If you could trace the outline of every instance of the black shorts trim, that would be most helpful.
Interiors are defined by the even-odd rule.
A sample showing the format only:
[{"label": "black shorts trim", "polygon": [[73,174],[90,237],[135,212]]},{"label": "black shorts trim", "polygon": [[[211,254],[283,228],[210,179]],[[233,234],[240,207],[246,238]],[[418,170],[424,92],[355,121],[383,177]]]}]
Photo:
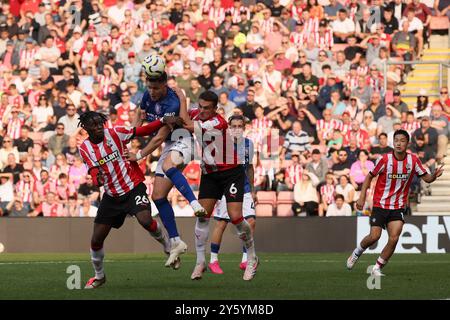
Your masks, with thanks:
[{"label": "black shorts trim", "polygon": [[200,183],[198,199],[215,199],[220,200],[225,195],[227,203],[234,202],[243,202],[244,194],[244,189],[246,174],[242,165],[225,171],[220,171],[207,174],[202,174]]},{"label": "black shorts trim", "polygon": [[385,229],[389,222],[396,221],[402,221],[404,224],[404,215],[406,210],[405,208],[399,209],[385,209],[377,207],[374,207],[371,214],[370,219],[370,224],[372,227],[375,226]]},{"label": "black shorts trim", "polygon": [[[231,222],[231,219],[226,218],[214,217],[213,218],[214,220],[219,221],[224,221],[228,223]],[[249,220],[248,219],[252,218],[256,220],[256,215],[251,215],[244,217],[245,220]]]},{"label": "black shorts trim", "polygon": [[147,194],[147,189],[144,183],[140,183],[136,187],[126,194],[119,197],[112,197],[105,193],[102,199],[94,223],[109,225],[116,229],[120,228],[123,224],[127,215],[133,216],[142,211],[148,211],[151,215],[151,204]]}]

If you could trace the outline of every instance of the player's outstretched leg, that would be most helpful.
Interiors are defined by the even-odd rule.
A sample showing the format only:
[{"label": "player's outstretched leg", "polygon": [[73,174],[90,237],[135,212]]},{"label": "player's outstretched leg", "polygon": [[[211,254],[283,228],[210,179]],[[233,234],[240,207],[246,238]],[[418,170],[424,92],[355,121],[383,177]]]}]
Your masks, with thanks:
[{"label": "player's outstretched leg", "polygon": [[370,232],[370,234],[365,237],[348,258],[346,264],[347,269],[350,270],[352,269],[364,251],[378,241],[381,236],[382,228],[378,226],[372,226]]},{"label": "player's outstretched leg", "polygon": [[193,271],[191,275],[191,280],[200,280],[203,274],[206,270],[206,260],[205,256],[206,250],[206,244],[208,239],[209,231],[209,218],[196,218],[195,235],[196,253],[197,255],[196,264]]},{"label": "player's outstretched leg", "polygon": [[85,286],[85,289],[94,289],[99,287],[106,282],[106,277],[104,271],[103,261],[104,259],[104,252],[103,247],[104,241],[110,232],[111,226],[109,225],[94,223],[94,229],[91,241],[91,247],[90,252],[92,264],[94,268],[95,272],[95,276],[89,279]]},{"label": "player's outstretched leg", "polygon": [[185,242],[180,239],[176,224],[174,212],[172,207],[167,199],[167,195],[172,187],[171,181],[160,176],[157,176],[154,183],[155,187],[152,196],[153,201],[158,209],[160,218],[168,233],[171,247],[169,257],[164,266],[174,268],[181,254],[184,254],[187,250],[187,246]]},{"label": "player's outstretched leg", "polygon": [[183,157],[179,152],[175,151],[171,151],[170,155],[164,159],[163,167],[162,167],[165,174],[171,181],[181,194],[187,199],[194,211],[195,216],[201,217],[206,215],[206,211],[201,205],[198,201],[194,194],[185,177],[182,173],[177,167],[183,164]]},{"label": "player's outstretched leg", "polygon": [[372,271],[372,275],[379,276],[385,276],[381,271],[383,267],[387,264],[394,252],[400,235],[401,234],[404,222],[401,220],[396,220],[394,221],[390,221],[387,225],[388,238],[388,242],[382,251],[376,262],[375,266],[374,266]]},{"label": "player's outstretched leg", "polygon": [[[245,246],[243,246],[243,252],[241,262],[239,265],[239,268],[244,271],[246,270],[248,257],[247,256],[247,250]],[[253,237],[254,237],[256,222],[255,218],[251,217],[249,218],[246,219],[246,220],[249,224],[250,225]]]},{"label": "player's outstretched leg", "polygon": [[209,270],[213,273],[216,274],[223,274],[223,271],[220,266],[218,256],[222,239],[222,236],[227,226],[227,221],[223,220],[218,220],[216,223],[212,236],[211,243],[211,247],[210,262],[208,265]]}]

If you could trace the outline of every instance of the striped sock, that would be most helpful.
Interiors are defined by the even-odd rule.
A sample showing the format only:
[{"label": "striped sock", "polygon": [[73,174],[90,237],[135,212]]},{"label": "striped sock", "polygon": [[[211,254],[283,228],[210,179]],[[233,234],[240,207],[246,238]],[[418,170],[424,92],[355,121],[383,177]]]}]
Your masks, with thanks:
[{"label": "striped sock", "polygon": [[377,260],[376,263],[376,267],[380,269],[381,269],[386,265],[388,261],[383,259],[382,257],[381,259],[381,255]]}]

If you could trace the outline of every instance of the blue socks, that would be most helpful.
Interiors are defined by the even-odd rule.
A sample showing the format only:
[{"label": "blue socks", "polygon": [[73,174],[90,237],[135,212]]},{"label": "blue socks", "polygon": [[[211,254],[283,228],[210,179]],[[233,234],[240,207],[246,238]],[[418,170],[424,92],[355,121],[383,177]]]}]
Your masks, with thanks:
[{"label": "blue socks", "polygon": [[211,244],[211,253],[213,253],[218,254],[220,249],[220,244],[212,243]]},{"label": "blue socks", "polygon": [[183,174],[176,168],[174,167],[175,168],[171,168],[165,172],[166,175],[171,181],[178,190],[188,201],[190,203],[193,201],[197,200],[192,190]]},{"label": "blue socks", "polygon": [[175,216],[172,207],[166,198],[162,198],[164,199],[159,199],[154,201],[155,204],[158,209],[161,220],[163,223],[168,233],[170,238],[180,237],[179,236],[175,220]]}]

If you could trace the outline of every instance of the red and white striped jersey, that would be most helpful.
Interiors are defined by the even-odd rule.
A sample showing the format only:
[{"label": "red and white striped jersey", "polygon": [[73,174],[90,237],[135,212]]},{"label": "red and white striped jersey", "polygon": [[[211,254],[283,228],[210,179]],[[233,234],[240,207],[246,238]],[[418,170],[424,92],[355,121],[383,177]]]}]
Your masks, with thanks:
[{"label": "red and white striped jersey", "polygon": [[123,38],[126,36],[124,34],[120,34],[117,38],[113,38],[110,36],[109,35],[106,39],[110,44],[112,53],[113,52],[118,52],[122,45]]},{"label": "red and white striped jersey", "polygon": [[385,209],[401,209],[406,206],[409,193],[409,189],[414,175],[421,176],[430,172],[424,167],[419,159],[415,154],[407,153],[404,160],[397,160],[395,157],[393,152],[390,153],[385,154],[378,158],[375,167],[370,173],[374,176],[378,176],[378,179],[376,183],[373,201],[373,206]]},{"label": "red and white striped jersey", "polygon": [[294,185],[301,182],[302,181],[303,171],[304,170],[301,164],[293,164],[288,167],[285,172],[285,177],[290,179],[291,184],[293,184]]},{"label": "red and white striped jersey", "polygon": [[38,49],[34,48],[30,50],[28,50],[24,49],[20,51],[20,68],[23,68],[28,69],[31,65],[33,61],[34,57],[37,52],[37,50]]},{"label": "red and white striped jersey", "polygon": [[332,134],[335,129],[339,129],[342,130],[342,123],[341,121],[336,119],[332,119],[328,122],[323,119],[321,119],[317,121],[316,128],[317,131],[322,131],[323,133],[323,137],[321,138],[328,139],[328,134]]},{"label": "red and white striped jersey", "polygon": [[92,143],[88,138],[80,145],[80,154],[87,165],[89,169],[96,167],[102,172],[105,182],[104,187],[107,194],[113,197],[119,197],[129,192],[138,185],[145,180],[144,175],[136,162],[130,162],[124,159],[123,155],[127,144],[134,134],[133,128],[129,127],[117,127],[104,130],[104,140],[98,144]]},{"label": "red and white striped jersey", "polygon": [[326,184],[322,186],[321,185],[320,192],[321,196],[327,205],[328,204],[334,203],[335,191],[335,187],[334,185]]},{"label": "red and white striped jersey", "polygon": [[8,104],[14,106],[18,106],[16,107],[22,108],[24,104],[24,100],[23,96],[18,94],[19,95],[12,96],[8,96]]},{"label": "red and white striped jersey", "polygon": [[358,66],[357,70],[357,74],[359,75],[363,75],[364,76],[368,74],[369,72],[369,66],[367,65],[365,66]]},{"label": "red and white striped jersey", "polygon": [[290,38],[290,42],[294,44],[295,45],[297,49],[302,49],[305,45],[307,43],[308,37],[305,31],[303,29],[303,32],[299,33],[300,32],[295,32],[291,33]]},{"label": "red and white striped jersey", "polygon": [[128,36],[132,35],[136,27],[137,23],[134,19],[131,19],[129,22],[123,21],[120,27],[120,29],[124,34]]},{"label": "red and white striped jersey", "polygon": [[367,80],[367,85],[371,87],[373,91],[380,92],[383,86],[383,78],[380,74],[380,76],[376,78],[370,77]]},{"label": "red and white striped jersey", "polygon": [[17,194],[23,202],[26,202],[31,203],[33,199],[33,192],[36,191],[36,185],[34,179],[29,182],[25,182],[24,180],[20,180],[20,181],[16,183],[16,192]]},{"label": "red and white striped jersey", "polygon": [[213,50],[219,49],[221,48],[223,43],[220,37],[215,37],[210,43],[210,48]]},{"label": "red and white striped jersey", "polygon": [[358,84],[358,76],[353,77],[349,75],[347,75],[346,80],[346,87],[352,91],[357,88]]},{"label": "red and white striped jersey", "polygon": [[319,19],[317,18],[309,18],[305,23],[304,28],[308,36],[314,35],[319,29]]},{"label": "red and white striped jersey", "polygon": [[214,22],[217,28],[225,19],[225,9],[221,7],[220,8],[216,8],[212,7],[209,11],[209,20]]},{"label": "red and white striped jersey", "polygon": [[103,75],[98,75],[98,79],[97,79],[99,83],[99,87],[103,94],[103,96],[105,96],[111,91],[111,87],[112,81],[111,77],[107,77]]},{"label": "red and white striped jersey", "polygon": [[143,22],[140,22],[139,24],[143,32],[147,34],[151,34],[154,32],[152,31],[158,28],[158,26],[157,21],[153,19]]},{"label": "red and white striped jersey", "polygon": [[260,23],[260,27],[262,32],[262,34],[272,33],[273,31],[273,27],[275,20],[275,18],[274,17],[270,17],[269,19],[261,21]]},{"label": "red and white striped jersey", "polygon": [[81,67],[82,69],[86,69],[91,62],[95,60],[93,59],[96,57],[98,57],[98,52],[96,47],[94,46],[92,50],[87,52],[86,47],[84,47],[80,50],[79,54],[81,58]]},{"label": "red and white striped jersey", "polygon": [[267,129],[271,128],[273,124],[272,120],[271,120],[265,116],[261,119],[256,118],[252,120],[252,128],[258,130]]},{"label": "red and white striped jersey", "polygon": [[205,11],[209,11],[213,4],[213,0],[200,0],[199,7],[202,12]]},{"label": "red and white striped jersey", "polygon": [[23,120],[19,118],[14,119],[11,117],[8,122],[7,127],[7,136],[11,137],[13,139],[18,139],[20,136],[20,132],[23,124]]},{"label": "red and white striped jersey", "polygon": [[333,34],[332,30],[328,28],[324,34],[320,34],[318,31],[313,34],[314,35],[314,39],[316,46],[317,47],[321,50],[331,50],[332,46],[334,45]]},{"label": "red and white striped jersey", "polygon": [[30,90],[28,93],[28,102],[33,108],[37,106],[39,101],[39,97],[45,92],[41,90]]},{"label": "red and white striped jersey", "polygon": [[266,174],[266,169],[261,165],[254,167],[254,185],[257,186],[261,185],[267,173]]},{"label": "red and white striped jersey", "polygon": [[291,14],[292,18],[296,20],[297,21],[301,20],[303,11],[304,11],[305,6],[300,6],[292,5],[291,10]]},{"label": "red and white striped jersey", "polygon": [[202,131],[202,137],[197,137],[197,141],[201,141],[201,155],[202,159],[201,164],[202,174],[209,174],[215,172],[229,170],[235,168],[239,165],[237,157],[237,153],[232,142],[231,144],[233,151],[231,152],[227,149],[229,136],[227,131],[228,125],[226,121],[221,115],[217,114],[206,120],[200,120],[198,116],[200,113],[199,109],[195,109],[188,112],[191,118],[191,119],[199,123]]},{"label": "red and white striped jersey", "polygon": [[349,7],[350,11],[349,9],[349,18],[354,21],[356,21],[355,18],[355,16],[358,10],[358,8],[356,4],[350,4]]},{"label": "red and white striped jersey", "polygon": [[359,130],[359,131],[355,133],[354,131],[350,130],[348,130],[344,137],[343,141],[344,145],[349,145],[350,139],[355,138],[359,149],[367,149],[365,148],[370,142],[370,138],[368,132],[362,129]]},{"label": "red and white striped jersey", "polygon": [[[250,12],[245,6],[241,6],[241,7],[237,9],[238,8],[233,7],[228,10],[232,13],[233,20],[232,18],[233,23],[240,23],[241,21],[241,17],[240,12],[241,10],[246,11],[247,15],[247,19],[250,20]],[[272,17],[269,19],[273,19]]]},{"label": "red and white striped jersey", "polygon": [[117,111],[117,116],[120,121],[119,123],[122,125],[125,124],[126,126],[130,125],[129,112],[136,109],[136,105],[134,103],[130,102],[128,106],[126,106],[122,103],[119,103],[114,106],[114,107]]},{"label": "red and white striped jersey", "polygon": [[415,130],[421,127],[420,122],[415,120],[411,123],[406,122],[402,123],[402,129],[406,131],[411,135]]},{"label": "red and white striped jersey", "polygon": [[341,133],[344,137],[351,129],[351,123],[342,123],[340,130],[341,130]]}]

